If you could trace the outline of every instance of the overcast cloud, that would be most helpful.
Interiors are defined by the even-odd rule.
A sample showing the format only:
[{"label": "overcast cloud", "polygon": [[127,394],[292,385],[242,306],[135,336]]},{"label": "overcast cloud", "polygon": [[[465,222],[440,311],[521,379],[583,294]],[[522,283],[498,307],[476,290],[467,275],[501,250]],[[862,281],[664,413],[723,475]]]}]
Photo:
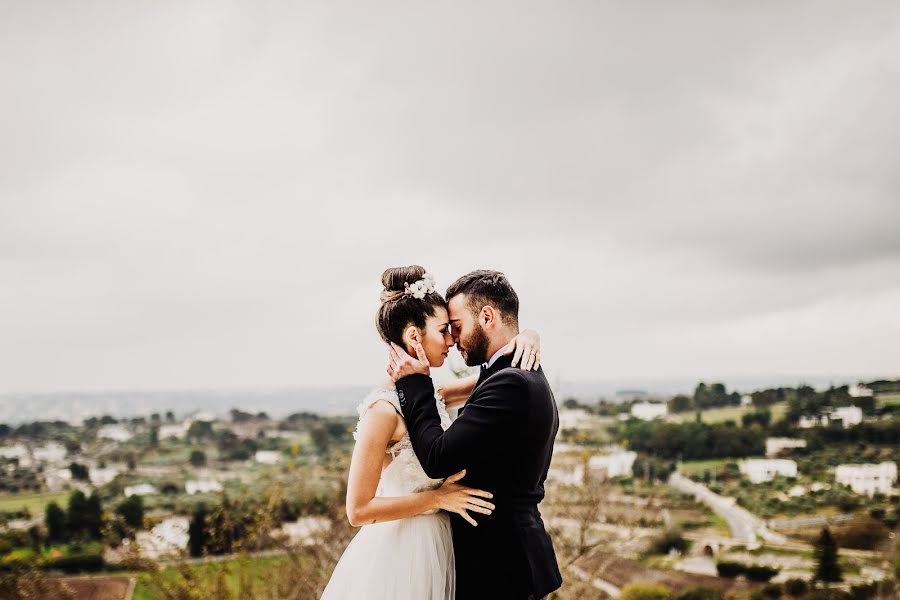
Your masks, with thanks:
[{"label": "overcast cloud", "polygon": [[897,2],[352,3],[216,2],[3,2],[0,16],[0,392],[90,389],[366,384],[383,375],[384,351],[372,325],[384,267],[420,263],[436,274],[441,289],[467,270],[485,267],[504,270],[522,297],[522,323],[542,333],[546,366],[554,376],[574,381],[779,375],[900,376],[900,11]]}]

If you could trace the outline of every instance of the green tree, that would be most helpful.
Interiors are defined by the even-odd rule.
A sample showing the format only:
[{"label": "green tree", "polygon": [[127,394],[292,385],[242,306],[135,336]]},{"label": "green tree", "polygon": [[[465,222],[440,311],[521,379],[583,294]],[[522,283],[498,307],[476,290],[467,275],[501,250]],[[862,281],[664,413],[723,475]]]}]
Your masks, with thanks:
[{"label": "green tree", "polygon": [[214,438],[214,433],[211,422],[205,421],[193,421],[190,426],[187,433],[187,437],[189,441],[201,441]]},{"label": "green tree", "polygon": [[80,481],[89,481],[89,469],[87,466],[74,462],[69,464],[69,469],[73,479]]},{"label": "green tree", "polygon": [[69,496],[68,503],[66,520],[70,536],[82,536],[87,529],[87,499],[84,493],[80,490],[76,490]]},{"label": "green tree", "polygon": [[120,516],[127,525],[133,528],[138,529],[143,528],[144,510],[143,498],[137,495],[132,495],[119,504],[115,510],[116,514]]},{"label": "green tree", "polygon": [[102,513],[102,507],[99,497],[96,492],[87,497],[79,490],[72,493],[69,498],[67,514],[67,521],[69,534],[83,539],[100,539],[103,524]]},{"label": "green tree", "polygon": [[674,413],[691,411],[693,401],[689,396],[680,394],[673,397],[669,402],[669,410]]},{"label": "green tree", "polygon": [[710,405],[710,393],[706,384],[702,382],[696,386],[693,397],[693,404],[696,409],[700,410],[706,408]]},{"label": "green tree", "polygon": [[840,566],[838,560],[838,549],[837,544],[832,535],[828,527],[824,527],[821,532],[820,535],[814,544],[814,551],[815,567],[814,580],[821,581],[827,583],[838,582],[842,581],[842,575]]},{"label": "green tree", "polygon": [[192,450],[190,457],[190,463],[195,467],[201,467],[207,465],[207,457],[205,453],[201,450]]},{"label": "green tree", "polygon": [[52,502],[47,505],[45,513],[45,523],[48,533],[48,543],[60,543],[65,541],[67,536],[67,530],[66,513],[56,502]]},{"label": "green tree", "polygon": [[209,540],[209,534],[207,526],[207,510],[204,503],[199,503],[195,508],[191,522],[189,526],[189,541],[188,546],[191,557],[198,557],[202,556]]}]

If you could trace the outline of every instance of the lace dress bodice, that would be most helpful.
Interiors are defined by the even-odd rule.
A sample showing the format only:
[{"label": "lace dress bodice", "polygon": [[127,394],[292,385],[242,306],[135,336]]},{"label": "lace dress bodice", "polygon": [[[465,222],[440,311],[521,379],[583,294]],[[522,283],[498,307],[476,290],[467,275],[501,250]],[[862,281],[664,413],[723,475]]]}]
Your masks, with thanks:
[{"label": "lace dress bodice", "polygon": [[[391,461],[383,468],[376,496],[401,496],[437,488],[443,483],[443,479],[432,479],[427,476],[414,452],[408,432],[401,439],[387,448],[386,453],[391,456]],[[390,403],[401,416],[403,414],[395,388],[378,387],[368,394],[358,407],[360,422],[367,411],[376,401],[384,400]],[[450,426],[451,420],[443,401],[437,396],[435,400],[442,427],[445,431]],[[353,435],[354,439],[358,439],[359,422]]]}]

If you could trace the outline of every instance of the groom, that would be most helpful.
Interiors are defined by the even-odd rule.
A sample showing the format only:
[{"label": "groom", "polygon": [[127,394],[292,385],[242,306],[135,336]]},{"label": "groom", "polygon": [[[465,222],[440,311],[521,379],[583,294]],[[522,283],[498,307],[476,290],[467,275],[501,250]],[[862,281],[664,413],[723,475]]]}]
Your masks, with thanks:
[{"label": "groom", "polygon": [[[562,581],[552,544],[539,512],[554,441],[559,425],[556,403],[543,370],[529,371],[511,368],[512,357],[503,354],[518,331],[518,297],[502,272],[481,270],[462,276],[446,290],[452,336],[468,366],[482,365],[479,381],[460,415],[445,432],[441,427],[427,361],[417,360],[403,352],[395,353],[390,367],[414,450],[429,478],[445,478],[466,468],[465,485],[492,492],[495,509],[492,515],[471,514],[479,524],[475,528],[456,514],[451,514],[457,581],[456,599],[524,600],[541,598],[560,587]],[[425,352],[418,348],[420,358]]]}]

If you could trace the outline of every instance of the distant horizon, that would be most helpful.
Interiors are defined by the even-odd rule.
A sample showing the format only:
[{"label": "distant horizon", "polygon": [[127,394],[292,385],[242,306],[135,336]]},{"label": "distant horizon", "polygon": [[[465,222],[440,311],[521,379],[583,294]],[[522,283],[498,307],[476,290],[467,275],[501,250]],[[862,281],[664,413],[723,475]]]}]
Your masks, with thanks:
[{"label": "distant horizon", "polygon": [[[108,415],[118,419],[126,419],[171,411],[181,418],[203,410],[224,418],[232,408],[254,413],[265,412],[273,418],[280,419],[297,412],[308,412],[326,416],[351,415],[372,385],[346,384],[335,386],[293,386],[210,388],[186,388],[75,390],[0,393],[0,423],[12,425],[41,420],[60,420],[76,424],[88,418]],[[884,379],[899,379],[899,375],[806,376],[771,375],[704,378],[630,378],[584,381],[550,379],[558,403],[572,397],[588,404],[602,400],[617,402],[616,393],[622,391],[643,391],[651,398],[665,398],[680,394],[691,394],[698,383],[723,383],[730,392],[749,393],[756,390],[807,384],[820,390],[828,387]]]},{"label": "distant horizon", "polygon": [[[696,385],[700,383],[723,383],[734,387],[752,385],[755,381],[762,385],[773,385],[782,380],[781,387],[790,387],[801,384],[814,384],[825,385],[832,380],[835,385],[852,384],[868,381],[900,379],[900,371],[893,373],[813,374],[782,374],[774,373],[744,374],[698,377],[676,377],[661,375],[611,377],[603,378],[559,378],[548,372],[547,377],[554,386],[560,384],[564,386],[614,385],[623,390],[641,389],[643,385],[650,384],[654,385],[692,382]],[[46,396],[70,394],[98,394],[189,392],[265,392],[299,390],[314,390],[355,389],[372,387],[373,383],[352,382],[344,384],[330,385],[316,383],[256,384],[219,386],[212,385],[190,386],[128,387],[67,387],[51,389],[34,389],[0,390],[0,400],[16,396]],[[435,377],[438,382],[443,378]]]}]

